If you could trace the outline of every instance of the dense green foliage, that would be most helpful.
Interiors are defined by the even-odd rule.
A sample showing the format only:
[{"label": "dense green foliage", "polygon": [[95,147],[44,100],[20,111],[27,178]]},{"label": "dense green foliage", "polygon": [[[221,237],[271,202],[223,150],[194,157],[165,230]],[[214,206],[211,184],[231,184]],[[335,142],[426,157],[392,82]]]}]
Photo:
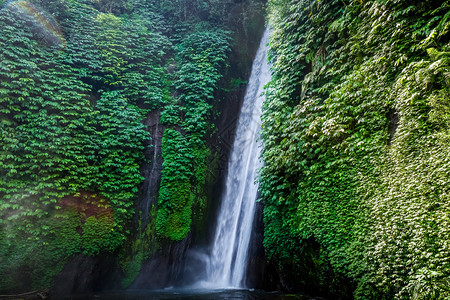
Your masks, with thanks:
[{"label": "dense green foliage", "polygon": [[[168,1],[146,0],[31,0],[27,1],[0,1],[0,135],[0,274],[0,291],[14,291],[48,287],[69,258],[79,253],[90,255],[116,253],[124,275],[123,285],[130,284],[139,271],[142,261],[157,250],[162,244],[184,239],[190,231],[193,221],[202,219],[206,205],[206,178],[211,152],[207,142],[214,130],[212,122],[219,83],[227,67],[227,57],[230,51],[230,32],[226,30],[233,15],[229,13],[233,6],[246,1],[198,1],[186,0]],[[144,150],[151,140],[143,121],[154,111],[161,111],[161,122],[165,128],[162,143],[163,169],[158,200],[149,211],[134,211],[139,187],[143,179],[139,170],[145,161]],[[134,215],[150,215],[150,221],[131,234],[130,226]]]},{"label": "dense green foliage", "polygon": [[268,87],[263,116],[264,166],[261,171],[260,186],[265,209],[266,234],[264,243],[269,259],[278,264],[292,286],[303,289],[320,288],[333,295],[350,296],[355,285],[354,297],[365,299],[445,299],[450,297],[450,245],[449,172],[450,168],[449,103],[450,99],[449,54],[450,5],[449,1],[406,1],[270,0],[269,15],[272,26],[271,55],[274,68],[273,80]]},{"label": "dense green foliage", "polygon": [[[207,180],[211,150],[208,142],[215,129],[212,122],[220,88],[232,89],[234,84],[222,82],[232,43],[233,12],[243,19],[249,16],[231,9],[245,0],[33,0],[0,2],[0,291],[48,288],[69,258],[80,253],[91,256],[112,253],[118,255],[125,287],[137,276],[143,261],[165,244],[184,239],[205,213]],[[450,1],[400,0],[269,0],[268,13],[273,30],[270,53],[273,66],[273,80],[268,86],[263,118],[264,163],[259,179],[264,207],[266,254],[285,276],[287,286],[307,291],[363,299],[450,299],[450,209],[449,205],[450,135]],[[140,171],[150,139],[144,120],[154,111],[159,111],[164,132],[162,142],[163,167],[158,200],[149,211],[133,211],[142,179]],[[130,234],[130,223],[147,213],[150,221]],[[238,85],[243,80],[237,74],[233,81]]]},{"label": "dense green foliage", "polygon": [[[102,251],[113,251],[126,239],[124,226],[133,214],[132,205],[142,178],[138,172],[143,159],[144,141],[149,138],[142,121],[148,108],[159,105],[162,84],[161,55],[166,41],[156,33],[148,33],[153,24],[137,21],[132,15],[125,21],[112,15],[101,13],[84,4],[71,1],[48,1],[41,3],[46,10],[35,3],[20,1],[10,3],[1,11],[0,96],[2,148],[0,158],[1,272],[12,276],[2,276],[2,289],[8,289],[20,284],[20,277],[12,281],[14,272],[23,277],[23,269],[33,268],[32,287],[47,286],[52,276],[58,272],[67,258],[76,253],[96,254]],[[52,17],[51,12],[63,20],[60,27]],[[149,87],[143,80],[152,80],[159,83]],[[55,261],[59,261],[59,266],[48,268]]]},{"label": "dense green foliage", "polygon": [[[208,136],[211,132],[210,118],[214,93],[221,75],[219,71],[223,66],[228,48],[228,43],[225,32],[219,31],[202,31],[191,33],[179,46],[178,50],[177,63],[180,67],[174,84],[178,95],[178,105],[170,106],[169,110],[162,113],[162,122],[168,126],[164,133],[162,148],[164,162],[158,202],[159,206],[157,222],[157,231],[161,236],[176,240],[182,240],[190,230],[191,225],[192,205],[200,215],[206,206],[205,191],[208,159],[210,155],[210,151],[206,143]],[[181,125],[180,132],[173,128]],[[173,118],[174,110],[179,112]]]}]

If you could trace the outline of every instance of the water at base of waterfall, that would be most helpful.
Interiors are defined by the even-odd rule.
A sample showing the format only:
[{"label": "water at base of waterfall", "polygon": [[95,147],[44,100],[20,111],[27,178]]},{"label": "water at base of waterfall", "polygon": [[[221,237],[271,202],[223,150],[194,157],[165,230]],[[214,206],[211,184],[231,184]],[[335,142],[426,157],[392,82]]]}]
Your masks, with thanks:
[{"label": "water at base of waterfall", "polygon": [[301,295],[289,294],[285,294],[278,292],[270,292],[248,289],[217,289],[213,290],[205,289],[191,289],[187,290],[183,289],[170,289],[158,290],[153,290],[149,291],[145,290],[132,290],[124,292],[108,292],[99,294],[79,295],[73,295],[67,298],[68,299],[78,300],[87,299],[124,300],[182,300],[228,300],[232,299],[241,300],[309,300],[322,299]]}]

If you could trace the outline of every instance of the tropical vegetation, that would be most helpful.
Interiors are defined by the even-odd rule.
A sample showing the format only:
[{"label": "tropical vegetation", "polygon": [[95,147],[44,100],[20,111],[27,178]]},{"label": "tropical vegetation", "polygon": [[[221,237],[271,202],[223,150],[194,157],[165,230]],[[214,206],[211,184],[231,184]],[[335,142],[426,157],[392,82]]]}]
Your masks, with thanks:
[{"label": "tropical vegetation", "polygon": [[290,286],[297,289],[322,290],[323,294],[360,299],[446,299],[450,297],[450,209],[449,205],[450,135],[450,98],[449,53],[450,1],[407,1],[385,0],[368,1],[314,0],[269,0],[268,9],[269,21],[273,29],[271,44],[271,60],[273,64],[273,78],[267,89],[263,116],[264,166],[261,171],[260,182],[266,228],[264,244],[268,258],[285,273]]}]

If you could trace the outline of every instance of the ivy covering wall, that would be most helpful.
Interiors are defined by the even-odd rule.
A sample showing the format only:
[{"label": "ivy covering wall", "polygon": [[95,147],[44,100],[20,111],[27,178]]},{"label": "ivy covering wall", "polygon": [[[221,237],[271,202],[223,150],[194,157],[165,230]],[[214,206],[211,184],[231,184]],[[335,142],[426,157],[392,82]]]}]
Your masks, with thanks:
[{"label": "ivy covering wall", "polygon": [[174,84],[178,97],[177,102],[169,106],[163,113],[161,117],[162,123],[168,127],[165,131],[162,143],[162,153],[164,159],[160,191],[158,201],[159,207],[156,228],[159,235],[174,240],[180,240],[185,238],[191,227],[193,210],[201,216],[206,206],[206,195],[205,188],[208,165],[211,154],[207,144],[208,136],[213,133],[211,121],[212,105],[215,98],[214,94],[221,76],[220,70],[224,68],[229,48],[229,40],[225,31],[221,30],[208,30],[204,29],[192,32],[179,44],[176,59],[179,67]]},{"label": "ivy covering wall", "polygon": [[450,235],[449,178],[450,162],[449,133],[450,101],[449,53],[450,5],[449,1],[404,1],[270,0],[269,16],[273,31],[271,42],[271,60],[273,64],[273,78],[266,91],[267,95],[263,116],[264,166],[261,171],[260,182],[266,229],[264,243],[269,260],[279,267],[289,287],[305,291],[318,290],[333,297],[355,297],[359,299],[447,299],[450,295]]},{"label": "ivy covering wall", "polygon": [[[52,281],[71,257],[80,253],[91,256],[110,254],[118,256],[125,277],[123,285],[130,284],[148,253],[140,248],[155,249],[161,244],[182,240],[190,231],[193,220],[202,218],[206,206],[205,189],[210,151],[207,141],[214,131],[212,123],[213,109],[220,80],[226,69],[231,40],[227,27],[235,1],[71,0],[31,0],[27,1],[0,1],[0,209],[0,292],[18,292],[51,287]],[[163,169],[158,203],[148,212],[134,212],[135,203],[143,178],[139,170],[145,161],[145,145],[151,144],[149,132],[142,122],[155,110],[161,112],[161,123],[166,127],[162,141]],[[150,214],[151,224],[133,241],[130,231],[133,215]]]},{"label": "ivy covering wall", "polygon": [[87,3],[75,1],[13,1],[7,3],[0,12],[1,31],[0,42],[2,50],[0,54],[0,95],[2,148],[0,156],[1,270],[1,287],[5,290],[26,285],[31,289],[50,285],[53,276],[59,272],[68,258],[77,253],[92,255],[115,251],[127,237],[126,224],[133,214],[133,202],[142,179],[138,170],[143,161],[144,142],[150,137],[141,124],[148,110],[162,105],[164,92],[164,61],[161,55],[169,45],[168,39],[155,29],[152,20],[141,20],[136,9],[123,19],[109,13],[98,11]]}]

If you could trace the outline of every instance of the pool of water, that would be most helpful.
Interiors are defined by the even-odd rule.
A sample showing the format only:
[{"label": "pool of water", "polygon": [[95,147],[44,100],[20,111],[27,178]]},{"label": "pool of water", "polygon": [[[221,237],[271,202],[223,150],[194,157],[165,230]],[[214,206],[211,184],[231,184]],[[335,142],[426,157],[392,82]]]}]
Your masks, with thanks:
[{"label": "pool of water", "polygon": [[176,289],[165,289],[163,290],[131,290],[116,292],[109,292],[85,295],[73,295],[66,299],[74,299],[78,300],[85,299],[131,300],[172,300],[179,299],[202,300],[226,300],[292,300],[307,300],[324,299],[299,295],[287,294],[276,292],[269,292],[257,290],[235,289],[219,289],[215,290],[195,289],[184,290]]}]

